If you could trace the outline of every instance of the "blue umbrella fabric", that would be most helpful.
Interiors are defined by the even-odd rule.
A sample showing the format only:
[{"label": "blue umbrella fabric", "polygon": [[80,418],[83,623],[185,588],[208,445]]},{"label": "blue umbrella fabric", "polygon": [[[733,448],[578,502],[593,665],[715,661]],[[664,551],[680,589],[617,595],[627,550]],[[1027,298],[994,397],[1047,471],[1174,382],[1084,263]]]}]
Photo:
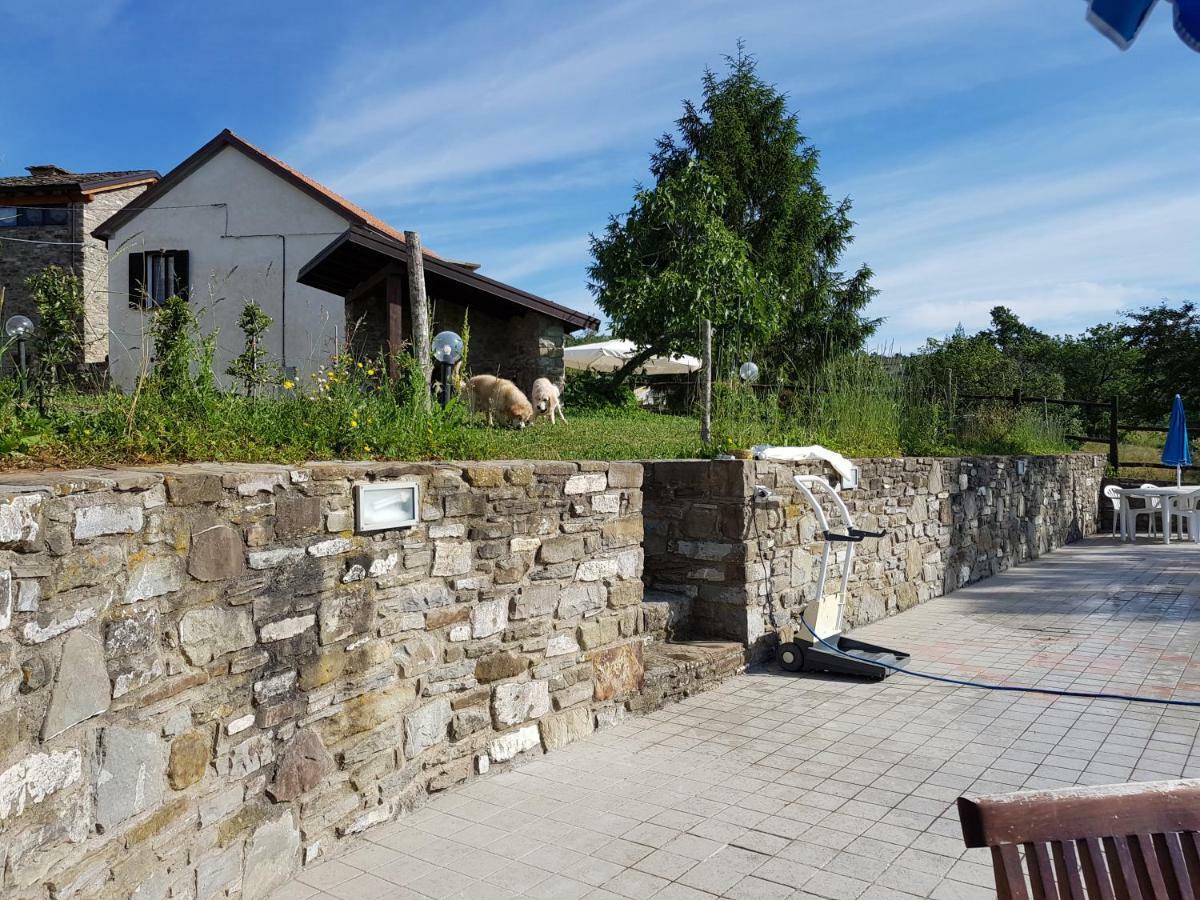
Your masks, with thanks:
[{"label": "blue umbrella fabric", "polygon": [[1161,458],[1162,464],[1170,466],[1175,466],[1177,470],[1177,483],[1181,484],[1181,466],[1188,466],[1192,464],[1188,433],[1183,403],[1181,397],[1177,393],[1173,404],[1165,443]]},{"label": "blue umbrella fabric", "polygon": [[[1159,0],[1088,0],[1087,20],[1122,50],[1129,49]],[[1163,0],[1174,5],[1174,27],[1179,38],[1192,49],[1200,52],[1200,0]]]}]

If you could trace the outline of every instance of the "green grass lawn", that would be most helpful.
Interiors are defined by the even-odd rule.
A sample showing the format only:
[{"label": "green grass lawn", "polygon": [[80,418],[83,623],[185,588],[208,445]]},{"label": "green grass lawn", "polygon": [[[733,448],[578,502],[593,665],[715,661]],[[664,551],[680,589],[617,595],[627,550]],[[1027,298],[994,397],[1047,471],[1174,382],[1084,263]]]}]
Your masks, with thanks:
[{"label": "green grass lawn", "polygon": [[570,413],[568,422],[553,425],[540,423],[522,429],[492,428],[479,424],[466,425],[469,458],[488,459],[565,459],[630,460],[657,458],[693,458],[711,456],[713,451],[705,452],[700,440],[698,423],[695,418],[659,414],[637,410],[610,413],[579,411]]}]

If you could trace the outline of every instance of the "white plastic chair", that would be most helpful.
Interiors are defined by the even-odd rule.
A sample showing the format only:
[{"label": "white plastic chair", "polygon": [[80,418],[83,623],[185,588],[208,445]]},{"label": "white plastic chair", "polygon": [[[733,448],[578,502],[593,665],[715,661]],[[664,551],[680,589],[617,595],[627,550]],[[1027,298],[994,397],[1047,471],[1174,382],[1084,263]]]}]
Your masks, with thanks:
[{"label": "white plastic chair", "polygon": [[1112,536],[1116,538],[1120,525],[1120,509],[1121,505],[1120,496],[1120,489],[1119,485],[1113,484],[1108,484],[1103,489],[1103,495],[1110,500],[1112,508]]},{"label": "white plastic chair", "polygon": [[[1147,532],[1150,537],[1156,536],[1155,517],[1162,521],[1162,502],[1161,497],[1145,497],[1145,508],[1134,511],[1134,530],[1136,534],[1136,521],[1139,516],[1144,514],[1148,516],[1148,527]],[[1152,489],[1158,486],[1151,483],[1143,483],[1141,489]],[[1165,522],[1162,527],[1170,527]]]},{"label": "white plastic chair", "polygon": [[1184,525],[1186,525],[1187,535],[1191,541],[1200,543],[1200,506],[1196,492],[1176,497],[1172,511],[1172,528],[1177,527],[1177,534],[1182,538]]}]

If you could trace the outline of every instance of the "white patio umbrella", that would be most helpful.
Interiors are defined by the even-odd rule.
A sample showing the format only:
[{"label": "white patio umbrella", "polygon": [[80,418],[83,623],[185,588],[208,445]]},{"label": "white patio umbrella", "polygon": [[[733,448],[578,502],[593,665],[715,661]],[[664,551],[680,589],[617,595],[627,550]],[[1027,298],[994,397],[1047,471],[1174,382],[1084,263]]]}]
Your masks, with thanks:
[{"label": "white patio umbrella", "polygon": [[[563,354],[565,366],[569,369],[611,372],[618,370],[635,355],[639,348],[634,342],[620,338],[596,343],[580,345],[565,348]],[[701,362],[697,358],[685,355],[651,356],[637,371],[642,374],[655,375],[686,374],[700,370]]]}]

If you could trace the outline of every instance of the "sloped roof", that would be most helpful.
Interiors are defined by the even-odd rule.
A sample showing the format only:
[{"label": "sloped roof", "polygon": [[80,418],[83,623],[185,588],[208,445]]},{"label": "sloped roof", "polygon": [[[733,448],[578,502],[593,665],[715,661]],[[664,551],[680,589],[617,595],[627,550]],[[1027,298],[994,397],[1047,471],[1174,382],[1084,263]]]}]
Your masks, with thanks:
[{"label": "sloped roof", "polygon": [[158,172],[153,170],[127,170],[81,173],[70,172],[56,167],[38,167],[37,173],[18,176],[0,176],[0,190],[6,193],[40,191],[60,189],[73,189],[83,193],[114,189],[127,184],[155,180],[160,177]]},{"label": "sloped roof", "polygon": [[[93,230],[93,236],[105,239],[138,215],[142,208],[149,207],[194,171],[226,147],[234,148],[301,190],[335,212],[345,217],[350,224],[362,225],[403,243],[405,235],[384,221],[284,162],[269,154],[229,130],[225,129],[164,176],[160,181],[141,196],[136,209],[127,208],[118,212]],[[425,249],[424,255],[437,257],[436,253]]]}]

